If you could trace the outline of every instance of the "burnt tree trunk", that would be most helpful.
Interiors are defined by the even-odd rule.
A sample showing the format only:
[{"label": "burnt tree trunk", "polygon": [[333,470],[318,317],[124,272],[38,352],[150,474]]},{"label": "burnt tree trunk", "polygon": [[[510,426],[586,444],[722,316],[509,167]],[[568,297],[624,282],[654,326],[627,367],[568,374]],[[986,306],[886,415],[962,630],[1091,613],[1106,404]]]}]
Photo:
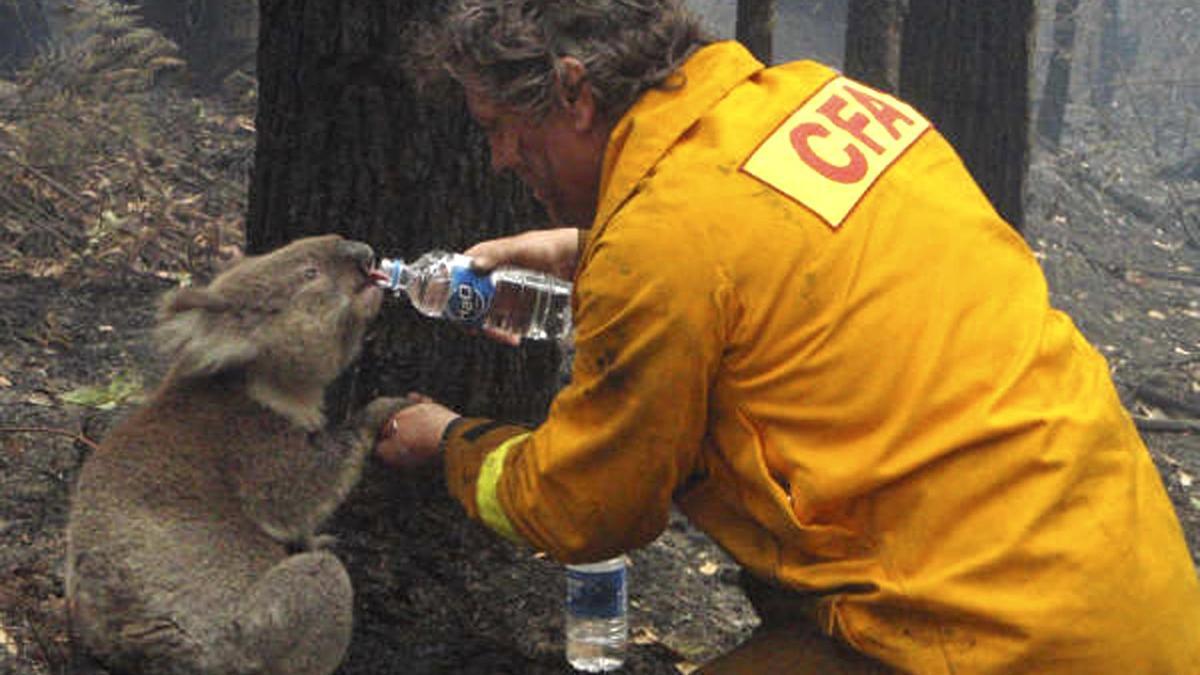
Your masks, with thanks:
[{"label": "burnt tree trunk", "polygon": [[847,11],[844,70],[847,75],[879,89],[895,94],[899,92],[900,60],[904,16],[907,10],[908,0],[850,0]]},{"label": "burnt tree trunk", "polygon": [[[272,249],[302,235],[336,232],[369,242],[381,256],[410,259],[429,249],[461,250],[477,240],[511,233],[539,218],[531,199],[515,181],[492,176],[485,142],[458,99],[420,100],[406,74],[406,39],[400,27],[428,12],[436,1],[390,3],[356,0],[322,9],[289,0],[264,0],[260,51],[258,136],[246,238],[251,253]],[[537,343],[516,350],[476,337],[414,312],[403,299],[389,300],[361,367],[360,392],[421,390],[464,412],[531,421],[543,414],[550,398],[557,355],[554,349]]]},{"label": "burnt tree trunk", "polygon": [[1079,0],[1056,0],[1052,49],[1046,78],[1038,110],[1036,130],[1040,137],[1053,149],[1058,149],[1063,131],[1066,106],[1069,100],[1070,83],[1076,32]]},{"label": "burnt tree trunk", "polygon": [[773,53],[772,37],[774,25],[775,0],[737,0],[736,31],[736,38],[753,53],[758,60],[767,65],[772,63]]},{"label": "burnt tree trunk", "polygon": [[1001,215],[1020,231],[1023,221],[1023,189],[1029,154],[1029,67],[1034,15],[1034,0],[1013,0],[1006,2],[976,2],[972,0],[911,0],[905,24],[901,61],[901,95],[925,113],[952,143]]},{"label": "burnt tree trunk", "polygon": [[[300,236],[335,232],[370,243],[379,255],[409,259],[431,249],[461,250],[479,239],[512,233],[545,218],[516,180],[492,176],[485,139],[472,123],[458,94],[419,99],[405,70],[410,60],[405,26],[436,15],[441,0],[349,0],[340,3],[264,0],[260,4],[258,136],[247,225],[247,247],[251,253],[269,250]],[[339,542],[333,549],[347,564],[356,594],[355,632],[349,656],[338,673],[561,672],[561,638],[548,640],[561,616],[561,568],[535,558],[470,522],[445,492],[439,466],[403,475],[372,462],[364,469],[364,479],[331,524]],[[467,414],[531,423],[543,417],[557,385],[558,351],[547,343],[508,348],[420,315],[401,299],[388,299],[357,368],[329,398],[334,410],[376,395],[420,391]]]}]

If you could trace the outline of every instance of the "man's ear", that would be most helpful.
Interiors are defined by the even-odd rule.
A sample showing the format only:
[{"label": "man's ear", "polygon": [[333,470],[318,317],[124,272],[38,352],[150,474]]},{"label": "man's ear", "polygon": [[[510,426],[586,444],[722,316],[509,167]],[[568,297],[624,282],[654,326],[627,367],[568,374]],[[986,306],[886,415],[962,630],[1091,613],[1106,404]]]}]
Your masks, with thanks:
[{"label": "man's ear", "polygon": [[571,116],[574,129],[582,132],[590,130],[596,119],[596,102],[587,75],[587,70],[583,63],[573,56],[566,56],[559,58],[556,67],[556,95],[560,106]]}]

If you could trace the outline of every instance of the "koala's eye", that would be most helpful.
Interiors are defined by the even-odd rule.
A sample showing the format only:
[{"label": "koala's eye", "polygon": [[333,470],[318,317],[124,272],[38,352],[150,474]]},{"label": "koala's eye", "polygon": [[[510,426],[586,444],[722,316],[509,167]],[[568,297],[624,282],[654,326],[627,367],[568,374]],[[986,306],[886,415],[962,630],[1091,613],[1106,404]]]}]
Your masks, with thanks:
[{"label": "koala's eye", "polygon": [[320,270],[314,266],[310,266],[305,268],[303,272],[303,276],[305,280],[311,280],[315,279],[320,276]]}]

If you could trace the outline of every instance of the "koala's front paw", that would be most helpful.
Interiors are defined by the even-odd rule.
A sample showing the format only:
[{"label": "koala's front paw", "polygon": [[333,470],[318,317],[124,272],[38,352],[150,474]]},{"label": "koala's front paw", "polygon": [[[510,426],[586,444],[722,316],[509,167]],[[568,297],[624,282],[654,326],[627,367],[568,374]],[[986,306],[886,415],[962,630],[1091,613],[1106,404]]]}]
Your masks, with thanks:
[{"label": "koala's front paw", "polygon": [[289,555],[293,555],[315,551],[322,550],[333,547],[337,542],[337,538],[333,535],[307,535],[299,540],[285,542],[285,549]]},{"label": "koala's front paw", "polygon": [[366,406],[359,414],[357,424],[359,432],[372,441],[376,440],[382,427],[392,416],[396,412],[414,404],[411,399],[400,397],[378,397]]}]

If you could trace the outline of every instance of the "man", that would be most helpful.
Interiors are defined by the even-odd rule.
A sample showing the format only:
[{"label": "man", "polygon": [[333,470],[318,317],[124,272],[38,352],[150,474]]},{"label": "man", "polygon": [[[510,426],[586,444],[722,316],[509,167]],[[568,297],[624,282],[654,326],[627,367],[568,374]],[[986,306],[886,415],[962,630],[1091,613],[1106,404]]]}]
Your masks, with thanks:
[{"label": "man", "polygon": [[648,543],[663,530],[673,503],[745,567],[764,626],[747,644],[706,667],[706,673],[881,672],[885,667],[912,673],[1200,673],[1200,589],[1178,523],[1151,460],[1114,391],[1105,362],[1048,301],[1043,275],[1025,243],[994,211],[947,143],[914,108],[809,61],[766,69],[735,43],[711,43],[674,0],[462,0],[437,35],[445,68],[464,89],[471,112],[488,134],[495,170],[516,172],[563,227],[480,244],[468,251],[482,267],[519,263],[574,278],[575,352],[572,381],[555,399],[545,423],[534,430],[464,417],[429,400],[398,413],[378,453],[398,466],[444,453],[447,485],[471,516],[564,562],[595,561]]}]

